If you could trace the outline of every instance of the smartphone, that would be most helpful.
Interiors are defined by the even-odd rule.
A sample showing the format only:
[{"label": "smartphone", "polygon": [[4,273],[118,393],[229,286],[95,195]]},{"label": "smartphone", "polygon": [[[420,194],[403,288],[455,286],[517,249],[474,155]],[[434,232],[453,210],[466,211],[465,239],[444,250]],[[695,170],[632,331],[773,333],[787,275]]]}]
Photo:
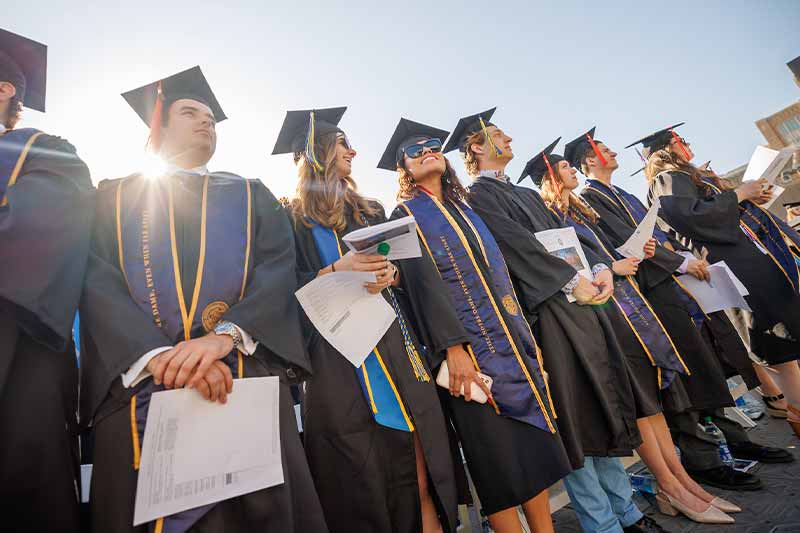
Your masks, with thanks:
[{"label": "smartphone", "polygon": [[[436,378],[436,384],[446,389],[449,389],[449,372],[447,363],[445,360],[441,365]],[[484,391],[475,383],[471,383],[471,400],[480,403],[486,403],[488,398]],[[492,385],[493,381],[492,378],[482,373],[478,372],[477,374],[491,392]],[[459,395],[463,396],[464,390],[463,384]]]}]

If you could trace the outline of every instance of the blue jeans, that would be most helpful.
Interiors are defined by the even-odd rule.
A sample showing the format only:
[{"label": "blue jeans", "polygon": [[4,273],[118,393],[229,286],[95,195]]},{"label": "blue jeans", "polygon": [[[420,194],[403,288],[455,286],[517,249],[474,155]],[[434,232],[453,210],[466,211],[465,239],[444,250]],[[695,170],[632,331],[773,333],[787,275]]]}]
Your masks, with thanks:
[{"label": "blue jeans", "polygon": [[586,456],[584,467],[569,474],[563,480],[573,506],[583,530],[587,533],[622,533],[622,528],[627,527],[639,521],[644,516],[632,500],[632,490],[628,476],[619,458],[609,457],[592,457]]}]

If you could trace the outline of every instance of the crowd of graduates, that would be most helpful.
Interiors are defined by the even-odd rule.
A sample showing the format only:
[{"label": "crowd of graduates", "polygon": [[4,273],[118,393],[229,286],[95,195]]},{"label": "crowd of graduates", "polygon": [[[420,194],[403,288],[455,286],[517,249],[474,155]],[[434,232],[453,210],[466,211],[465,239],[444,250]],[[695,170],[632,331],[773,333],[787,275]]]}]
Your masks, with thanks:
[{"label": "crowd of graduates", "polygon": [[[726,379],[738,375],[750,390],[770,380],[772,409],[782,400],[790,427],[800,438],[800,234],[762,206],[772,195],[763,179],[734,186],[693,162],[692,145],[672,126],[640,139],[649,194],[644,201],[613,184],[617,153],[590,129],[557,149],[560,137],[534,155],[516,180],[504,171],[515,156],[510,132],[503,130],[492,109],[459,119],[451,132],[401,117],[377,167],[397,175],[397,204],[392,211],[359,193],[351,168],[357,150],[339,124],[347,108],[288,111],[272,154],[292,154],[297,170],[295,198],[278,200],[259,180],[207,169],[216,147],[216,124],[227,118],[199,66],[125,92],[123,97],[150,129],[149,146],[168,166],[160,177],[137,174],[92,185],[89,170],[66,140],[19,124],[23,107],[44,111],[46,47],[0,29],[0,425],[0,504],[4,523],[19,531],[171,532],[261,531],[300,532],[453,532],[458,527],[458,505],[470,500],[465,466],[494,532],[521,532],[523,518],[533,532],[553,531],[547,488],[562,479],[582,527],[587,532],[667,531],[637,508],[621,458],[637,452],[658,483],[658,510],[702,523],[732,524],[741,507],[714,494],[714,489],[759,490],[765,485],[756,475],[735,470],[721,460],[717,441],[698,424],[712,421],[723,433],[734,456],[769,463],[794,462],[790,452],[753,442],[723,411],[734,404]],[[133,515],[141,448],[152,393],[190,387],[209,401],[225,404],[240,378],[278,376],[282,484],[133,526]],[[397,317],[359,368],[327,342],[299,308],[294,292],[316,278],[344,271],[375,273],[365,290],[385,298]],[[385,255],[347,252],[342,237],[354,230],[411,215],[415,220],[423,256],[389,262]],[[748,290],[748,307],[705,314],[679,275],[709,280],[709,264],[723,260]],[[547,251],[535,234],[573,227],[591,272],[579,274],[572,263]],[[659,224],[636,258],[618,253],[658,198]],[[92,462],[89,523],[81,523],[78,464]],[[446,154],[459,151],[469,176],[457,176]],[[73,344],[72,325],[77,311],[80,317],[80,347]],[[298,433],[293,406],[301,403],[302,434]],[[435,383],[444,368],[450,374],[445,387]],[[529,177],[536,188],[518,185]]]}]

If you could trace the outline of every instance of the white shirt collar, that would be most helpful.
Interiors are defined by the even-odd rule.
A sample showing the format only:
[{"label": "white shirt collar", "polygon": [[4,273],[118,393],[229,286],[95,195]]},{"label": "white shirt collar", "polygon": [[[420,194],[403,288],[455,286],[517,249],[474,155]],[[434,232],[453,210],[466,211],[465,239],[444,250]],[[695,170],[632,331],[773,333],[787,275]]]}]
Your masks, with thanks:
[{"label": "white shirt collar", "polygon": [[507,183],[510,181],[507,175],[503,171],[493,170],[479,170],[479,176],[493,179]]},{"label": "white shirt collar", "polygon": [[204,165],[196,167],[190,169],[186,169],[170,163],[167,163],[167,169],[166,174],[170,175],[178,173],[190,174],[200,176],[204,176],[208,174],[208,168]]}]

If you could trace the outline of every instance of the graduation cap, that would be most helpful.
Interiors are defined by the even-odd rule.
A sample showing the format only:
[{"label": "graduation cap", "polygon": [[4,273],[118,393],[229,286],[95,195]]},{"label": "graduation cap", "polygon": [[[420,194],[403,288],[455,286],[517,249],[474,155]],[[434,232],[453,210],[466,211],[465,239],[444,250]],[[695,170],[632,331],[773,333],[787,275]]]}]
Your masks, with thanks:
[{"label": "graduation cap", "polygon": [[160,136],[163,113],[167,111],[170,105],[179,99],[190,99],[204,104],[210,108],[216,122],[221,122],[227,118],[209,85],[199,66],[196,66],[165,78],[121,94],[126,101],[150,129],[150,145],[156,149],[160,144]]},{"label": "graduation cap", "polygon": [[596,127],[592,127],[591,129],[566,144],[564,151],[564,158],[574,167],[579,170],[581,169],[581,162],[590,150],[597,156],[602,166],[606,166],[607,162],[605,158],[599,150],[597,146],[598,141],[594,138]]},{"label": "graduation cap", "polygon": [[565,159],[565,158],[557,154],[551,154],[555,147],[561,139],[560,136],[549,145],[527,162],[525,167],[517,182],[520,183],[525,177],[530,176],[535,184],[541,188],[543,177],[546,171],[550,174],[551,179],[555,179],[555,171],[552,167]]},{"label": "graduation cap", "polygon": [[309,143],[313,147],[317,139],[321,136],[333,132],[344,133],[337,125],[348,107],[337,107],[321,109],[287,111],[286,115],[271,155],[307,151]]},{"label": "graduation cap", "polygon": [[682,122],[648,135],[628,145],[624,148],[629,148],[639,144],[643,144],[643,150],[646,157],[656,151],[666,148],[673,139],[676,140],[684,151],[684,154],[688,156],[682,141],[675,132],[674,129],[686,123]]},{"label": "graduation cap", "polygon": [[791,202],[783,203],[783,206],[787,209],[798,207],[800,207],[800,201],[795,201]]},{"label": "graduation cap", "polygon": [[[480,131],[486,132],[486,128],[493,125],[490,120],[496,109],[495,107],[480,113],[461,118],[458,122],[443,150],[444,154],[457,148],[463,153],[466,148],[466,140],[472,135]],[[502,153],[495,147],[488,134],[486,134],[487,139],[491,147],[498,154]]]},{"label": "graduation cap", "polygon": [[392,171],[396,170],[398,165],[402,162],[404,154],[404,150],[408,147],[421,141],[435,138],[443,142],[450,132],[403,118],[401,118],[397,125],[393,134],[377,166],[378,168]]},{"label": "graduation cap", "polygon": [[16,89],[24,106],[41,112],[45,111],[46,82],[47,66],[47,46],[0,28],[0,80],[12,83]]}]

